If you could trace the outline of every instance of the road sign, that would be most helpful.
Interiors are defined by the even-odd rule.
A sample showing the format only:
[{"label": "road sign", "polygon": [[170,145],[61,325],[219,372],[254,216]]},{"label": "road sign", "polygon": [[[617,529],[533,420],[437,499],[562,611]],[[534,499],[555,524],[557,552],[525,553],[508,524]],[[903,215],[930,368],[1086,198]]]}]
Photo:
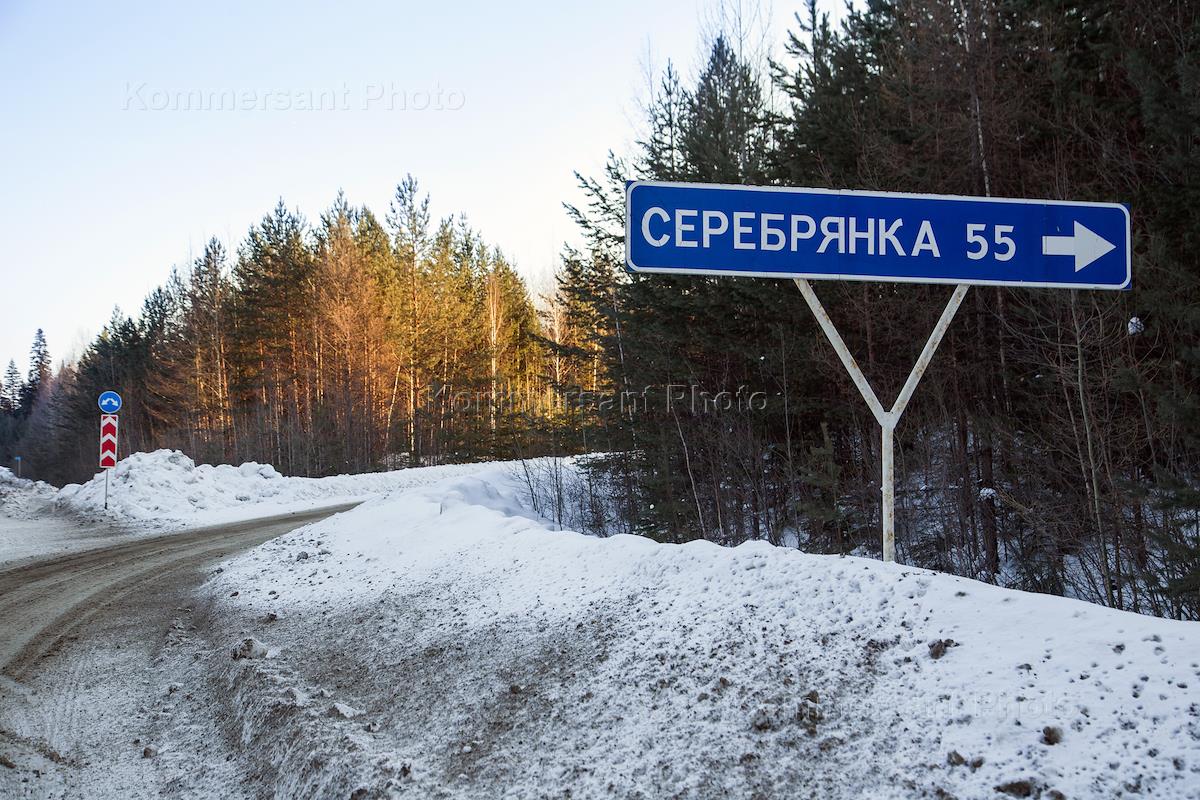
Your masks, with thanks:
[{"label": "road sign", "polygon": [[107,414],[116,414],[120,409],[122,405],[122,399],[118,393],[114,391],[109,390],[102,393],[98,399],[98,405],[101,411]]},{"label": "road sign", "polygon": [[[986,198],[793,188],[632,181],[626,187],[626,262],[630,271],[793,279],[881,429],[881,517],[883,559],[891,562],[895,558],[893,446],[894,430],[969,288],[972,284],[1079,289],[1128,289],[1131,284],[1130,214],[1119,204]],[[807,280],[812,279],[855,280],[957,284],[897,398],[889,409],[882,404]]]},{"label": "road sign", "polygon": [[626,186],[626,261],[630,271],[766,277],[1097,289],[1128,289],[1131,282],[1130,215],[1120,204],[986,198],[791,188],[633,181]]},{"label": "road sign", "polygon": [[100,418],[100,453],[99,466],[103,469],[110,469],[115,467],[117,462],[118,440],[118,414],[102,414]]}]

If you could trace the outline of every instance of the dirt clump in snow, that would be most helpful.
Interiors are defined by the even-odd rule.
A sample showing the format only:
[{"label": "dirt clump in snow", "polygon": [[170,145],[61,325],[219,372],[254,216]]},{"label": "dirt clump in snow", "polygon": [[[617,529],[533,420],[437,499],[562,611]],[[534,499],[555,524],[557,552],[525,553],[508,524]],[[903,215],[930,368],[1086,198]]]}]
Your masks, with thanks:
[{"label": "dirt clump in snow", "polygon": [[941,659],[946,653],[949,648],[958,646],[956,642],[952,639],[939,639],[932,642],[930,642],[928,646],[930,657],[935,660]]},{"label": "dirt clump in snow", "polygon": [[239,645],[232,649],[232,660],[249,659],[260,659],[269,657],[269,649],[265,644],[254,638],[248,637],[243,640]]},{"label": "dirt clump in snow", "polygon": [[336,702],[331,705],[327,711],[327,716],[334,717],[339,717],[345,719],[353,719],[362,715],[363,711],[352,706],[340,702]]}]

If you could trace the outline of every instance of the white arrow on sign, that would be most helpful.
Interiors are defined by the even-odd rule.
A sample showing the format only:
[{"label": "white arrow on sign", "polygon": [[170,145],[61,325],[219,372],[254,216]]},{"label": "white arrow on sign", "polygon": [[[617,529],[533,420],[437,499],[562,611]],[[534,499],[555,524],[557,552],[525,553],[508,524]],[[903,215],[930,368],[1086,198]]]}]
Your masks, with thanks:
[{"label": "white arrow on sign", "polygon": [[118,438],[116,434],[109,433],[103,435],[100,440],[102,444],[107,441],[117,442]]},{"label": "white arrow on sign", "polygon": [[1074,256],[1075,262],[1074,269],[1078,272],[1114,249],[1116,246],[1075,220],[1073,236],[1043,236],[1043,255],[1067,255]]}]

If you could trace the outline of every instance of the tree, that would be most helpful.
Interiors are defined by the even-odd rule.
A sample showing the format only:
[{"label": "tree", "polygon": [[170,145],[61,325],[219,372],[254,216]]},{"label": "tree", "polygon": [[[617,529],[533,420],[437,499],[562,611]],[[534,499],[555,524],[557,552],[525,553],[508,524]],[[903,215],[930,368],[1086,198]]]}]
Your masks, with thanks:
[{"label": "tree", "polygon": [[[770,401],[753,414],[697,414],[694,401],[591,415],[591,432],[621,457],[594,461],[622,491],[623,524],[668,540],[702,536],[721,542],[789,536],[811,549],[877,548],[877,428],[790,287],[768,282],[621,274],[623,181],[637,177],[927,192],[1130,201],[1135,213],[1135,289],[1119,294],[973,289],[898,432],[898,548],[906,561],[1022,588],[1072,594],[1122,608],[1183,617],[1200,614],[1191,588],[1200,551],[1194,525],[1200,457],[1196,307],[1200,307],[1195,206],[1198,196],[1195,18],[1173,12],[1166,1],[1136,8],[1089,1],[1068,10],[1043,0],[872,1],[852,9],[836,31],[810,1],[771,76],[787,105],[780,113],[766,107],[762,80],[723,35],[715,37],[697,82],[685,88],[670,65],[646,106],[648,132],[628,161],[611,156],[601,179],[580,178],[588,202],[570,210],[589,244],[563,261],[558,288],[588,335],[578,348],[551,347],[609,391],[680,384],[703,396],[746,383],[765,390]],[[824,303],[881,397],[898,391],[926,333],[946,302],[945,288],[863,284],[820,286]]]},{"label": "tree", "polygon": [[317,234],[316,278],[316,324],[320,357],[315,436],[319,450],[318,473],[334,471],[351,472],[371,469],[377,456],[375,413],[382,389],[380,365],[384,355],[384,327],[381,297],[369,248],[363,247],[362,229],[378,227],[373,218],[365,219],[368,212],[351,209],[341,193],[332,207],[324,216]]},{"label": "tree", "polygon": [[[341,192],[313,228],[281,202],[248,232],[231,269],[225,246],[214,238],[194,262],[172,272],[164,285],[150,292],[134,317],[117,310],[77,362],[51,373],[42,337],[37,342],[30,381],[41,387],[22,401],[24,383],[14,364],[0,388],[0,460],[20,446],[36,458],[38,476],[79,481],[94,469],[96,394],[110,387],[123,393],[122,449],[181,448],[199,460],[218,462],[270,461],[286,472],[317,475],[395,467],[393,428],[403,425],[413,461],[465,460],[526,452],[540,429],[541,369],[534,343],[540,332],[525,286],[512,266],[460,217],[431,222],[428,200],[410,175],[400,185],[385,227],[369,209],[353,207]],[[456,403],[458,389],[501,398],[501,402]]]},{"label": "tree", "polygon": [[18,406],[22,413],[26,415],[30,413],[48,382],[51,375],[52,364],[43,330],[39,328],[36,332],[30,352],[29,369],[28,375],[24,383],[20,385]]},{"label": "tree", "polygon": [[[395,270],[389,282],[389,314],[392,328],[399,340],[402,363],[396,367],[397,385],[402,370],[406,376],[409,458],[415,463],[420,463],[421,424],[418,419],[419,397],[428,377],[421,369],[431,360],[429,349],[435,345],[427,334],[432,306],[429,288],[427,259],[430,245],[430,227],[429,196],[421,197],[417,181],[409,174],[397,187],[387,219],[392,229]],[[391,407],[395,408],[395,391]]]},{"label": "tree", "polygon": [[266,460],[288,470],[307,474],[314,468],[306,434],[311,430],[314,393],[314,255],[307,238],[307,224],[298,212],[290,212],[281,199],[271,214],[250,230],[233,270],[236,291],[231,305],[234,322],[231,338],[232,387],[241,401],[258,406],[251,423],[239,432],[238,450],[247,456]]},{"label": "tree", "polygon": [[10,360],[0,385],[0,411],[15,415],[21,407],[21,398],[25,393],[22,378],[14,360]]}]

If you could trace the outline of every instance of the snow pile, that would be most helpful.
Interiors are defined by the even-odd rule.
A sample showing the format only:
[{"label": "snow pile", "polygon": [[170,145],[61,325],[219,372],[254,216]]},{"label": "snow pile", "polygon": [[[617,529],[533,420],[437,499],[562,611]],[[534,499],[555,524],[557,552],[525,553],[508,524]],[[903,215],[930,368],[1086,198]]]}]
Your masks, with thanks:
[{"label": "snow pile", "polygon": [[57,489],[47,483],[18,478],[7,468],[0,467],[0,566],[53,553],[62,553],[98,544],[110,531],[95,526],[85,529],[72,520],[63,518],[53,513]]},{"label": "snow pile", "polygon": [[55,488],[43,482],[19,478],[8,468],[0,467],[0,515],[24,519],[41,511],[54,498]]},{"label": "snow pile", "polygon": [[[603,796],[898,798],[917,797],[1196,797],[1200,779],[1200,626],[1115,611],[1068,599],[1017,592],[945,575],[863,559],[808,555],[755,542],[727,550],[703,541],[676,547],[626,535],[603,539],[556,531],[524,506],[512,466],[496,465],[478,473],[382,498],[263,545],[231,562],[208,585],[219,638],[258,637],[279,651],[271,662],[226,660],[229,696],[243,742],[251,742],[280,797],[368,793],[458,797]],[[352,718],[336,713],[336,702],[356,709]]]},{"label": "snow pile", "polygon": [[12,474],[12,470],[5,467],[0,467],[0,517],[7,517],[11,519],[31,519],[41,514],[54,500],[54,493],[59,490],[41,481],[32,481]]},{"label": "snow pile", "polygon": [[40,481],[34,481],[13,475],[12,470],[5,467],[0,467],[0,511],[9,516],[17,516],[17,513],[22,513],[30,506],[38,506],[41,502],[54,495],[54,487]]},{"label": "snow pile", "polygon": [[0,487],[17,486],[27,483],[33,482],[18,478],[8,467],[0,467]]},{"label": "snow pile", "polygon": [[[273,466],[250,462],[239,466],[198,464],[180,451],[162,450],[146,453],[135,453],[119,462],[108,477],[108,517],[117,521],[153,523],[161,527],[176,524],[214,523],[361,499],[401,488],[429,483],[453,475],[468,474],[481,468],[477,465],[451,465],[389,472],[319,478],[283,477]],[[55,503],[60,510],[90,515],[104,514],[105,477],[102,472],[85,484],[66,486],[59,490]]]}]

